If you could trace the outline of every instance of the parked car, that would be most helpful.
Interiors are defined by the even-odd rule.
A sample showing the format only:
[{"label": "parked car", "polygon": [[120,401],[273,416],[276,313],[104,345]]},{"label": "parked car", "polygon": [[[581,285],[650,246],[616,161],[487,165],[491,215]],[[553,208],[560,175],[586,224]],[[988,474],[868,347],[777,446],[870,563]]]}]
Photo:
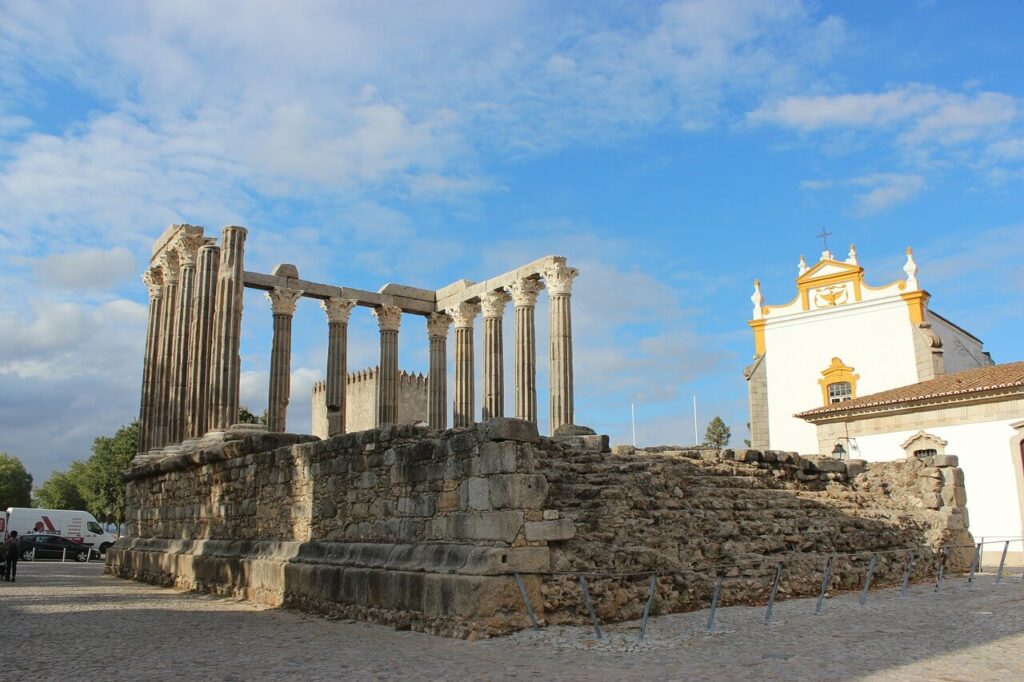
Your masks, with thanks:
[{"label": "parked car", "polygon": [[88,561],[92,550],[83,544],[67,538],[54,535],[43,534],[35,535],[31,534],[19,537],[19,552],[22,560],[26,561],[48,559],[57,559],[72,558],[80,563]]},{"label": "parked car", "polygon": [[104,553],[117,539],[114,535],[106,531],[91,513],[87,511],[13,507],[6,510],[6,515],[0,511],[0,517],[6,516],[3,530],[5,540],[10,531],[16,531],[21,535],[37,534],[41,535],[48,534],[69,538],[83,545],[92,547]]}]

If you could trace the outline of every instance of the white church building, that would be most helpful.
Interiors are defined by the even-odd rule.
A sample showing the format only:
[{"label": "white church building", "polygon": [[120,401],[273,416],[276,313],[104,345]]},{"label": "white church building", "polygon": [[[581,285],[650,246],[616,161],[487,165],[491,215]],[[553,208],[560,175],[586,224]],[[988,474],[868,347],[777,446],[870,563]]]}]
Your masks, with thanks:
[{"label": "white church building", "polygon": [[[747,371],[752,446],[759,449],[776,449],[882,461],[911,456],[956,455],[965,475],[971,531],[977,539],[996,540],[1022,537],[1024,522],[1024,362],[994,365],[978,338],[928,308],[930,296],[917,281],[918,267],[909,248],[903,269],[905,277],[884,286],[868,286],[852,245],[847,259],[839,260],[826,250],[817,264],[809,267],[801,257],[794,299],[782,305],[766,305],[758,281],[752,297],[755,358]],[[1013,565],[1022,562],[1022,543],[1014,541],[1010,554]],[[1001,545],[986,545],[985,561],[998,561]]]}]

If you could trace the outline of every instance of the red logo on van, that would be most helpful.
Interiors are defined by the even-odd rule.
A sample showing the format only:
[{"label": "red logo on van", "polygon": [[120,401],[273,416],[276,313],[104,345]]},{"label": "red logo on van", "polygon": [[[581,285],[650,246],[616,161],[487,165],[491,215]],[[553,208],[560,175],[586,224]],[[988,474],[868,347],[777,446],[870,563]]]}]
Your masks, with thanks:
[{"label": "red logo on van", "polygon": [[42,516],[42,520],[35,523],[33,530],[38,533],[46,531],[51,532],[56,532],[56,529],[53,524],[51,520],[46,516]]}]

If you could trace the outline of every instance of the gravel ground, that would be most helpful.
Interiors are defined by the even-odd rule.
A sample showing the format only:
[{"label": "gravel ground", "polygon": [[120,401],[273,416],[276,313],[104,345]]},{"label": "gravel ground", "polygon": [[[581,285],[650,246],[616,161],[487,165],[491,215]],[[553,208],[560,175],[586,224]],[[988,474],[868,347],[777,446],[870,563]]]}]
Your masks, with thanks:
[{"label": "gravel ground", "polygon": [[17,584],[0,582],[0,680],[89,679],[333,680],[338,679],[672,679],[961,680],[1018,679],[1024,660],[1024,582],[1018,573],[996,586],[993,574],[980,575],[971,589],[957,576],[938,595],[926,584],[914,586],[904,601],[895,590],[877,590],[862,607],[855,593],[829,598],[821,615],[814,616],[814,598],[779,602],[772,625],[763,625],[763,608],[732,607],[719,609],[716,634],[703,633],[708,611],[652,618],[645,643],[636,643],[637,622],[611,626],[600,641],[590,628],[557,627],[478,642],[457,641],[348,621],[334,621],[293,611],[260,607],[235,600],[193,595],[103,576],[101,564],[20,563]]}]

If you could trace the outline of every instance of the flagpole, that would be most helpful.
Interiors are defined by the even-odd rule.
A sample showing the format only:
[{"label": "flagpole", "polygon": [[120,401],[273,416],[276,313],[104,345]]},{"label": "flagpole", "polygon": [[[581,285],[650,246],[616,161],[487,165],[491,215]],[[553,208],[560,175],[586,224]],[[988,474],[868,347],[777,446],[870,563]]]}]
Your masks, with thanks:
[{"label": "flagpole", "polygon": [[700,442],[698,434],[697,409],[697,405],[696,396],[694,395],[692,396],[693,402],[693,417],[695,440],[695,445],[700,445]]},{"label": "flagpole", "polygon": [[635,448],[636,446],[636,428],[635,407],[635,403],[631,403],[631,411],[632,433],[632,443]]}]

